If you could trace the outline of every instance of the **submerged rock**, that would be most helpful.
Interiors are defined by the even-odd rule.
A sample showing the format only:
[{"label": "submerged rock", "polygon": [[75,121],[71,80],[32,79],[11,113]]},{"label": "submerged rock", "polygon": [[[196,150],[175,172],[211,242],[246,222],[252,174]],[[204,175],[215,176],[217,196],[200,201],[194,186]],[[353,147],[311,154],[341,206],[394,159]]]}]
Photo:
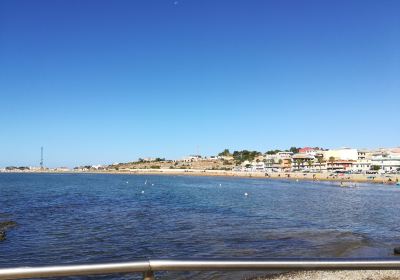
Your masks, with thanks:
[{"label": "submerged rock", "polygon": [[18,224],[14,221],[2,221],[4,222],[0,222],[0,231],[5,231],[5,230],[16,226]]},{"label": "submerged rock", "polygon": [[6,239],[6,230],[13,227],[17,226],[17,223],[13,221],[2,221],[4,222],[0,222],[0,241],[2,241]]}]

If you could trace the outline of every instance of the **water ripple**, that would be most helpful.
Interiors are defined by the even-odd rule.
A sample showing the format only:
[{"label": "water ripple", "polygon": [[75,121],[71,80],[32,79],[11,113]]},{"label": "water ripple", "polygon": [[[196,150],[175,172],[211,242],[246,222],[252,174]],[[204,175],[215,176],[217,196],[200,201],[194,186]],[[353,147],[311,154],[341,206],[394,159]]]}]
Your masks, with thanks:
[{"label": "water ripple", "polygon": [[[343,189],[334,184],[253,179],[228,178],[109,175],[0,174],[0,220],[12,219],[18,222],[19,226],[9,231],[6,240],[0,243],[0,267],[59,264],[128,261],[142,258],[193,257],[294,257],[390,256],[392,247],[400,242],[400,238],[397,234],[400,229],[398,200],[400,188],[375,185],[362,185],[355,189]],[[179,273],[159,273],[159,279],[237,279],[254,276],[258,273],[221,273],[217,272]],[[129,279],[127,275],[94,277],[93,279]]]}]

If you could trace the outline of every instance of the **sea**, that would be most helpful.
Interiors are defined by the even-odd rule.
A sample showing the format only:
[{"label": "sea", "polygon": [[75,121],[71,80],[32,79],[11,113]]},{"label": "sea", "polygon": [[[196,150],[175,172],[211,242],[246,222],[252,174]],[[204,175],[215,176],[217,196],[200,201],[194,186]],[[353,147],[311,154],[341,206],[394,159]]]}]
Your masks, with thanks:
[{"label": "sea", "polygon": [[[393,257],[393,248],[400,245],[400,187],[391,185],[365,184],[356,184],[349,187],[340,187],[339,183],[249,178],[111,174],[27,174],[1,173],[0,178],[0,222],[11,220],[17,222],[17,227],[7,230],[7,239],[0,242],[0,268],[70,264],[108,263],[167,258],[181,259],[202,258],[349,257]],[[252,279],[267,272],[157,272],[156,279]],[[70,277],[67,279],[141,279],[141,275],[129,274],[85,277]]]}]

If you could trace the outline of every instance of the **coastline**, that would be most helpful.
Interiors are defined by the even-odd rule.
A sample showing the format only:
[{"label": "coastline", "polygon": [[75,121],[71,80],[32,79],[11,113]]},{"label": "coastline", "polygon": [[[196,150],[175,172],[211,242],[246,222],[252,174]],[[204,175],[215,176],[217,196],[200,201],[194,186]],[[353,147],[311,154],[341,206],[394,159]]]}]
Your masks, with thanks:
[{"label": "coastline", "polygon": [[351,183],[368,183],[394,185],[400,181],[400,174],[348,174],[338,174],[332,175],[328,173],[312,173],[290,172],[273,172],[269,173],[263,172],[248,172],[221,170],[210,170],[188,169],[132,169],[128,170],[112,170],[101,170],[97,171],[93,170],[89,171],[35,171],[13,172],[4,172],[5,174],[10,173],[29,173],[62,174],[113,174],[136,175],[155,175],[178,176],[199,176],[222,177],[253,178],[262,179],[279,179],[301,181],[310,181],[319,182],[317,181],[336,182],[343,183],[343,187],[351,186]]}]

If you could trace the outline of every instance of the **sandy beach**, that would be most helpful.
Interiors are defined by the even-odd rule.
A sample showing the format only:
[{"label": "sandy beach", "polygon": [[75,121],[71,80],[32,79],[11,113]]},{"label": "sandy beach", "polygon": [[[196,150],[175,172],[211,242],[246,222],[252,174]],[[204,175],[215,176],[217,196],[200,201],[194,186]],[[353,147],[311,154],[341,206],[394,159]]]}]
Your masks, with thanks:
[{"label": "sandy beach", "polygon": [[274,172],[270,173],[260,172],[244,172],[236,171],[214,170],[179,169],[132,169],[130,170],[108,171],[99,171],[94,173],[128,174],[149,175],[174,175],[197,176],[221,176],[232,177],[255,178],[280,179],[298,180],[317,181],[330,181],[339,183],[343,182],[343,186],[348,187],[354,186],[349,183],[373,183],[394,185],[400,181],[400,174],[386,174],[382,175],[378,174],[336,174],[332,175],[329,173],[311,173],[289,172]]},{"label": "sandy beach", "polygon": [[394,185],[400,181],[400,174],[342,174],[320,173],[285,172],[249,172],[225,170],[211,170],[189,169],[122,169],[120,170],[101,170],[79,171],[13,171],[8,173],[83,173],[106,174],[121,174],[144,175],[161,175],[184,176],[217,176],[228,177],[251,178],[279,179],[284,180],[293,180],[298,181],[302,180],[311,181],[319,181],[336,182],[345,187],[357,186],[351,183],[370,183]]}]

